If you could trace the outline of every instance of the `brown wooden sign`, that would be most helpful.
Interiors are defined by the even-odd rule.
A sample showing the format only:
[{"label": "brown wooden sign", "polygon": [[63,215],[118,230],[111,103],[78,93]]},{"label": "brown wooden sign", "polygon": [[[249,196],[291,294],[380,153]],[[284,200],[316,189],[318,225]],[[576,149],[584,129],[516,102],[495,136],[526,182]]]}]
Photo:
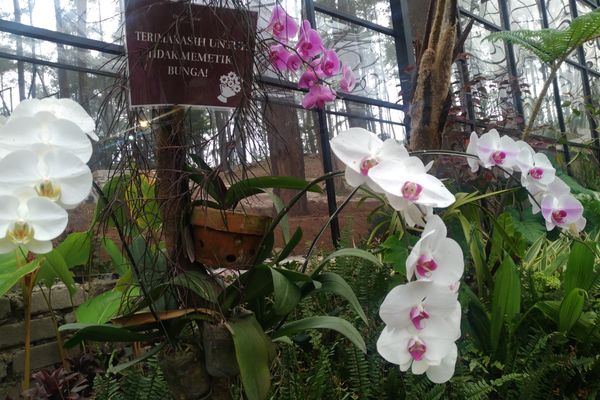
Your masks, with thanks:
[{"label": "brown wooden sign", "polygon": [[187,1],[151,0],[129,0],[126,7],[126,43],[129,71],[130,107],[158,105],[181,105],[204,106],[219,108],[233,108],[239,106],[242,99],[249,97],[252,86],[252,74],[257,16],[255,12],[225,8],[218,8],[191,4]]}]

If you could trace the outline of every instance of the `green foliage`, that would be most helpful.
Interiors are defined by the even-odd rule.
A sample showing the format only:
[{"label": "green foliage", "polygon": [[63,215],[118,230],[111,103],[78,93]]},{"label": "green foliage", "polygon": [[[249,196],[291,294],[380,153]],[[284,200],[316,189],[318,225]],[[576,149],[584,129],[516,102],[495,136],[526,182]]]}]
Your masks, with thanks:
[{"label": "green foliage", "polygon": [[489,35],[488,39],[493,41],[502,40],[509,41],[522,47],[532,52],[542,61],[549,64],[553,63],[562,59],[566,59],[568,55],[578,47],[586,42],[600,37],[600,10],[597,9],[589,13],[578,17],[573,20],[568,28],[561,30],[556,29],[528,30],[518,30],[495,32]]},{"label": "green foliage", "polygon": [[95,400],[171,400],[173,397],[167,385],[162,371],[158,363],[157,357],[153,357],[142,363],[138,364],[135,368],[130,368],[120,374],[116,374],[108,373],[97,375],[94,381]]}]

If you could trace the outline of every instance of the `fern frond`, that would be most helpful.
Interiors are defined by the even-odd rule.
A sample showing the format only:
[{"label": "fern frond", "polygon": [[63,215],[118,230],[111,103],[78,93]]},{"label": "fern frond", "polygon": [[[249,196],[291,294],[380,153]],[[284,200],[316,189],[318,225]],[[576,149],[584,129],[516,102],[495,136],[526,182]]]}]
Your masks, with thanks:
[{"label": "fern frond", "polygon": [[552,64],[559,60],[565,59],[569,54],[584,43],[600,37],[600,8],[589,13],[578,17],[573,20],[568,28],[562,30],[554,29],[530,30],[519,30],[495,32],[487,36],[487,39],[492,41],[503,40],[516,44],[530,51],[538,57],[543,63]]}]

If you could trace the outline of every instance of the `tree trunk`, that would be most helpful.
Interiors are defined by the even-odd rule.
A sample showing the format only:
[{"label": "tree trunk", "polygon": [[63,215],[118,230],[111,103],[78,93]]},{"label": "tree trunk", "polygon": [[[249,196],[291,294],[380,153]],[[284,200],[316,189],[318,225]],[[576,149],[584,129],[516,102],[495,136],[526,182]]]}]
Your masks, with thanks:
[{"label": "tree trunk", "polygon": [[[77,35],[83,37],[87,37],[87,0],[76,0],[76,7],[77,19],[76,23]],[[85,109],[89,112],[89,95],[87,77],[86,73],[80,72],[78,74],[78,101],[82,106]],[[85,58],[88,54],[88,51],[84,49],[77,49],[78,55],[77,65],[84,67],[85,65]]]},{"label": "tree trunk", "polygon": [[[18,60],[17,65],[18,81],[19,99],[22,100],[26,99],[25,79],[24,70],[24,63]],[[21,23],[21,9],[19,4],[19,0],[13,0],[14,19],[16,23]],[[17,56],[23,56],[23,40],[21,36],[17,34],[16,41],[16,48]]]},{"label": "tree trunk", "polygon": [[[59,91],[59,96],[62,98],[66,97],[70,97],[71,93],[68,80],[67,70],[61,68],[57,70]],[[54,9],[55,13],[56,27],[58,32],[64,32],[63,11],[61,7],[60,0],[54,0]],[[66,63],[66,54],[64,46],[61,44],[57,44],[57,59],[59,63]]]},{"label": "tree trunk", "polygon": [[[273,175],[278,175],[293,176],[301,179],[305,179],[305,172],[304,155],[297,113],[295,109],[285,106],[268,103],[265,105],[264,116],[270,153],[271,167]],[[306,215],[308,212],[308,201],[306,195],[290,209],[290,215]],[[285,190],[276,190],[276,194],[281,197],[286,205],[296,193],[295,191]]]}]

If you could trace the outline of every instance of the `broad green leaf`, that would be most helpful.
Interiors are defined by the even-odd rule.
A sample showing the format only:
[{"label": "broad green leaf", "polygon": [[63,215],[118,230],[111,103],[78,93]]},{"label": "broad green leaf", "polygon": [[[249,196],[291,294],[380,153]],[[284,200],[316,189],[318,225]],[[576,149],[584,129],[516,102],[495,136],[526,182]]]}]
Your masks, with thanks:
[{"label": "broad green leaf", "polygon": [[75,313],[78,323],[103,324],[116,317],[121,307],[122,299],[125,294],[119,291],[110,290],[95,297],[91,298],[77,307]]},{"label": "broad green leaf", "polygon": [[185,271],[175,276],[172,281],[171,284],[189,289],[203,299],[212,302],[217,302],[217,296],[214,285],[214,282],[206,275],[196,271]]},{"label": "broad green leaf", "polygon": [[273,345],[256,320],[254,316],[248,316],[235,321],[227,322],[227,326],[232,335],[243,387],[248,400],[265,400],[269,394],[271,377],[270,372],[270,361],[274,356],[274,350]]},{"label": "broad green leaf", "polygon": [[[287,245],[290,240],[290,236],[289,221],[287,214],[285,214],[281,219],[279,223],[280,228],[282,232],[283,238],[283,243]],[[285,208],[285,204],[283,203],[282,199],[270,190],[263,190],[269,196],[272,201],[274,206],[277,213],[280,213]]]},{"label": "broad green leaf", "polygon": [[91,252],[91,232],[76,232],[68,235],[66,239],[61,242],[55,249],[62,257],[68,269],[81,265],[86,265],[89,260]]},{"label": "broad green leaf", "polygon": [[123,276],[130,272],[130,265],[128,261],[124,256],[120,248],[110,239],[106,237],[102,239],[102,245],[110,257],[114,268],[117,273],[121,276]]},{"label": "broad green leaf", "polygon": [[45,285],[50,288],[55,282],[56,277],[65,284],[71,296],[73,296],[76,291],[74,279],[74,275],[70,270],[70,269],[58,248],[50,252],[39,257],[44,260],[36,277],[36,282],[44,282]]},{"label": "broad green leaf", "polygon": [[[34,260],[34,261],[16,269],[11,272],[0,273],[0,296],[5,294],[18,283],[21,278],[39,268],[40,264],[40,260]],[[16,268],[16,261],[15,266]]]},{"label": "broad green leaf", "polygon": [[520,311],[521,288],[519,274],[515,264],[510,256],[506,256],[496,274],[495,278],[494,289],[492,297],[491,318],[490,337],[493,350],[497,349],[505,323],[511,323],[515,317]]},{"label": "broad green leaf", "polygon": [[298,178],[285,176],[265,176],[246,179],[231,185],[227,191],[224,202],[225,208],[233,208],[240,200],[264,192],[264,189],[273,188],[306,191],[321,193],[322,191],[317,185],[309,186],[309,182]]},{"label": "broad green leaf", "polygon": [[588,244],[577,241],[574,241],[569,256],[563,284],[565,293],[569,293],[575,288],[581,288],[588,291],[595,280],[596,276],[594,269],[595,256],[594,251],[589,247],[594,244]]},{"label": "broad green leaf", "polygon": [[63,325],[59,327],[59,332],[68,332],[75,331],[71,337],[65,343],[65,347],[69,348],[77,345],[83,341],[88,340],[100,342],[147,342],[162,336],[161,332],[147,332],[149,333],[136,332],[120,326],[108,324],[71,323]]},{"label": "broad green leaf", "polygon": [[585,290],[578,288],[576,288],[571,290],[563,300],[560,306],[559,317],[559,330],[565,332],[569,332],[574,325],[579,319],[583,310],[587,294]]},{"label": "broad green leaf", "polygon": [[286,244],[277,257],[275,263],[278,263],[288,257],[301,240],[303,234],[302,230],[299,226],[295,232]]},{"label": "broad green leaf", "polygon": [[301,332],[312,329],[330,329],[338,332],[346,337],[362,351],[366,353],[366,345],[361,335],[355,327],[347,321],[339,317],[327,316],[314,316],[291,322],[285,324],[272,335],[276,338],[283,336],[292,336]]},{"label": "broad green leaf", "polygon": [[324,272],[312,278],[316,281],[320,282],[322,285],[320,289],[315,292],[329,292],[340,296],[346,299],[365,323],[368,324],[367,317],[363,310],[357,297],[350,286],[340,275],[330,272]]},{"label": "broad green leaf", "polygon": [[301,292],[298,286],[292,281],[291,281],[284,275],[274,268],[270,268],[273,282],[274,297],[274,302],[273,304],[276,315],[286,315],[294,309],[300,300],[301,296]]},{"label": "broad green leaf", "polygon": [[314,270],[312,275],[318,274],[328,262],[338,257],[357,257],[369,261],[378,266],[382,267],[381,261],[374,255],[368,251],[356,248],[344,248],[334,252],[330,254],[320,263],[318,267]]},{"label": "broad green leaf", "polygon": [[0,275],[2,275],[14,272],[17,268],[17,258],[19,258],[19,264],[21,265],[25,264],[25,260],[19,252],[15,251],[8,253],[4,254],[0,254]]},{"label": "broad green leaf", "polygon": [[482,295],[484,291],[485,283],[491,281],[491,275],[485,263],[484,257],[483,255],[485,251],[481,234],[481,232],[475,228],[473,224],[461,211],[457,211],[455,214],[459,220],[462,228],[465,239],[469,247],[470,254],[475,268],[477,285],[479,294]]}]

